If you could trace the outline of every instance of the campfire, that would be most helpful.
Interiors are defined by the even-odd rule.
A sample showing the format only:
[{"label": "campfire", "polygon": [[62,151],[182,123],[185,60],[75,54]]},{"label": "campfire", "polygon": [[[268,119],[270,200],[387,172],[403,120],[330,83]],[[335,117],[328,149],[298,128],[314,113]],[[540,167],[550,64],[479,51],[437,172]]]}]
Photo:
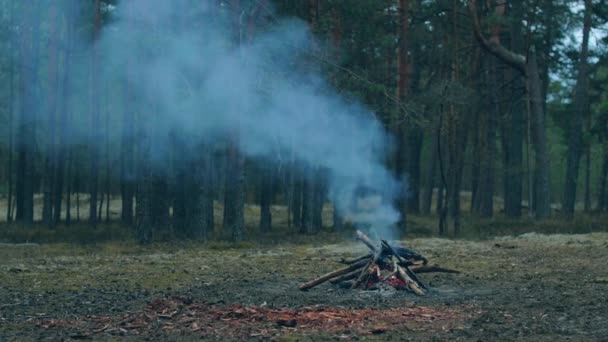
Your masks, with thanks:
[{"label": "campfire", "polygon": [[416,274],[433,272],[460,273],[454,270],[443,268],[436,265],[429,265],[427,258],[404,246],[391,246],[386,240],[376,243],[361,231],[357,231],[357,239],[364,243],[370,250],[368,254],[349,260],[343,259],[338,262],[348,266],[326,274],[299,286],[299,290],[307,290],[328,281],[333,284],[354,288],[360,288],[369,289],[385,283],[399,290],[407,290],[421,296],[425,295],[428,289],[426,285],[418,278]]}]

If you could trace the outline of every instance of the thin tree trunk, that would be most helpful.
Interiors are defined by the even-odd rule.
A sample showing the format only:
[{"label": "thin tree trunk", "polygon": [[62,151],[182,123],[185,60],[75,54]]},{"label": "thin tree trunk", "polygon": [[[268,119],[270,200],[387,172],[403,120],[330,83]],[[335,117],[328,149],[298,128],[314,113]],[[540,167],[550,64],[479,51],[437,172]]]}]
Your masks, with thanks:
[{"label": "thin tree trunk", "polygon": [[[599,183],[600,183],[599,190],[597,200],[597,210],[601,212],[608,210],[608,193],[607,189],[608,173],[608,140],[605,136],[602,146],[602,166]],[[604,134],[608,133],[608,132],[604,132]],[[603,124],[606,125],[606,123]]]},{"label": "thin tree trunk", "polygon": [[224,203],[224,230],[231,232],[233,242],[239,242],[243,240],[244,236],[244,218],[243,214],[244,200],[244,158],[236,149],[236,143],[233,142],[229,148],[226,165],[226,177]]},{"label": "thin tree trunk", "polygon": [[153,228],[152,205],[153,183],[150,168],[147,142],[143,142],[140,151],[139,174],[139,183],[137,195],[136,220],[135,227],[136,229],[137,239],[140,244],[149,244],[152,240]]},{"label": "thin tree trunk", "polygon": [[486,83],[490,93],[487,97],[488,101],[485,112],[486,113],[485,124],[485,128],[482,145],[483,155],[480,175],[481,185],[478,190],[480,194],[479,203],[479,214],[483,217],[493,217],[494,203],[495,168],[494,166],[497,153],[496,144],[496,120],[500,115],[497,92],[499,88],[497,77],[497,63],[491,55],[487,65],[488,69]]},{"label": "thin tree trunk", "polygon": [[205,241],[208,239],[209,233],[213,231],[213,220],[208,218],[210,214],[212,217],[212,211],[210,212],[209,207],[213,200],[211,196],[211,192],[209,188],[210,184],[207,179],[208,170],[211,166],[209,162],[207,147],[202,145],[198,150],[201,155],[199,159],[195,161],[193,169],[194,175],[192,202],[194,206],[189,222],[191,226],[189,230],[195,240]]},{"label": "thin tree trunk", "polygon": [[104,202],[105,197],[103,191],[100,197],[98,209],[97,214],[97,222],[101,222],[102,218],[102,213]]},{"label": "thin tree trunk", "polygon": [[60,85],[59,78],[59,60],[58,40],[59,14],[55,5],[49,4],[49,16],[50,20],[49,25],[49,34],[50,38],[49,49],[48,77],[46,102],[47,126],[45,133],[47,144],[47,148],[45,155],[45,161],[43,179],[43,211],[42,220],[44,224],[50,227],[54,227],[53,212],[54,205],[53,202],[54,194],[56,165],[55,164],[57,151],[56,136],[57,121],[58,101],[59,95],[58,90]]},{"label": "thin tree trunk", "polygon": [[293,170],[295,176],[293,195],[292,218],[295,228],[301,229],[302,207],[303,179],[301,175],[297,171]]},{"label": "thin tree trunk", "polygon": [[408,181],[408,211],[411,213],[416,214],[420,213],[420,178],[421,160],[423,141],[423,130],[419,127],[412,127],[408,133],[408,147],[409,151],[408,166]]},{"label": "thin tree trunk", "polygon": [[286,171],[286,183],[285,196],[286,200],[287,220],[287,225],[289,230],[291,230],[294,221],[293,218],[294,194],[294,188],[295,184],[294,179],[295,172],[294,171],[294,164],[292,161],[289,168]]},{"label": "thin tree trunk", "polygon": [[586,149],[586,153],[585,154],[586,158],[585,167],[585,182],[584,205],[584,209],[585,213],[589,213],[591,210],[591,196],[590,192],[591,166],[591,149],[589,144]]},{"label": "thin tree trunk", "polygon": [[214,167],[213,159],[214,161],[213,151],[211,146],[207,146],[204,150],[205,155],[204,164],[204,175],[203,184],[204,188],[203,195],[205,196],[204,207],[203,209],[205,214],[206,226],[206,232],[205,230],[206,237],[214,232],[215,225],[214,210],[214,180],[213,165]]},{"label": "thin tree trunk", "polygon": [[323,219],[322,215],[326,196],[324,175],[321,169],[317,169],[314,173],[315,176],[314,181],[314,187],[313,210],[313,223],[315,231],[317,231],[323,228]]},{"label": "thin tree trunk", "polygon": [[578,73],[573,104],[573,112],[570,121],[567,158],[566,175],[562,205],[562,209],[564,214],[567,219],[572,219],[574,213],[576,201],[578,174],[579,176],[580,160],[583,150],[583,125],[585,113],[588,109],[588,48],[591,25],[591,17],[592,5],[591,0],[585,0],[584,20],[582,41],[578,67]]},{"label": "thin tree trunk", "polygon": [[35,150],[32,137],[36,136],[36,126],[39,108],[38,102],[40,98],[37,87],[38,82],[40,23],[40,3],[36,2],[31,6],[26,6],[23,25],[23,34],[21,44],[21,58],[22,62],[21,73],[21,118],[18,135],[18,145],[19,153],[17,169],[17,219],[29,225],[34,223],[34,192],[35,160],[34,156]]},{"label": "thin tree trunk", "polygon": [[439,127],[434,127],[431,136],[431,140],[430,157],[428,161],[427,178],[427,183],[422,193],[422,205],[421,210],[422,214],[427,215],[431,214],[432,201],[434,188],[435,188],[437,171],[438,154],[437,153],[437,145],[438,141],[435,137],[439,135]]},{"label": "thin tree trunk", "polygon": [[[9,107],[8,130],[9,128],[8,137],[8,160],[7,167],[8,189],[7,207],[6,220],[8,223],[12,222],[13,216],[12,217],[13,201],[13,150],[14,128],[15,94],[14,88],[15,78],[15,68],[13,60],[13,52],[15,49],[12,40],[9,40],[9,51],[11,51],[11,55],[9,69]],[[11,33],[14,28],[14,3],[11,2],[9,6],[9,22]]]},{"label": "thin tree trunk", "polygon": [[71,222],[71,207],[72,187],[73,183],[72,178],[73,171],[72,160],[72,154],[70,151],[68,154],[67,167],[66,184],[67,182],[66,197],[66,205],[65,224],[70,226]]},{"label": "thin tree trunk", "polygon": [[100,93],[99,88],[98,69],[98,48],[96,45],[96,41],[100,33],[101,25],[101,0],[95,0],[94,5],[94,9],[95,13],[93,31],[93,46],[91,54],[91,59],[89,73],[89,102],[91,117],[91,131],[90,133],[91,141],[89,141],[90,165],[89,190],[90,195],[89,210],[89,223],[94,229],[97,224],[97,212],[99,173],[99,154],[101,138],[99,133],[100,125],[100,103],[99,99]]},{"label": "thin tree trunk", "polygon": [[[409,46],[409,0],[399,0],[399,44],[398,65],[397,104],[398,120],[396,129],[397,131],[397,145],[395,161],[395,176],[400,182],[405,183],[406,157],[407,150],[406,145],[406,128],[401,119],[401,106],[408,94],[410,83],[408,50]],[[407,195],[404,185],[397,195],[395,206],[400,213],[400,220],[398,223],[403,235],[407,233]]]},{"label": "thin tree trunk", "polygon": [[302,215],[301,219],[300,232],[306,234],[313,234],[315,231],[313,214],[314,208],[314,181],[312,178],[313,172],[311,167],[306,167],[307,172],[304,178],[302,196]]},{"label": "thin tree trunk", "polygon": [[[62,95],[60,99],[60,115],[58,129],[58,138],[56,155],[55,160],[55,170],[54,209],[54,223],[59,224],[61,220],[63,190],[64,186],[64,176],[66,165],[67,146],[66,141],[68,135],[70,122],[69,106],[71,75],[73,36],[74,27],[73,20],[75,8],[74,3],[70,2],[66,5],[64,16],[65,28],[65,48],[63,56],[63,71],[61,83]],[[66,202],[66,224],[71,210]],[[69,203],[70,192],[67,190],[67,200]],[[71,188],[70,183],[70,179],[68,176],[68,188]]]},{"label": "thin tree trunk", "polygon": [[[477,126],[477,130],[472,134],[472,146],[473,150],[472,154],[471,179],[471,201],[469,210],[471,214],[479,213],[480,205],[480,191],[479,187],[481,182],[481,165],[480,160],[483,155],[484,145],[480,142],[483,140],[481,136],[484,130],[482,128],[483,123],[481,119],[482,107],[483,98],[479,98],[477,106],[477,109],[474,114],[475,115],[474,120]],[[482,82],[479,82],[478,91],[480,95],[482,92],[481,86]]]},{"label": "thin tree trunk", "polygon": [[[506,135],[507,137],[504,151],[505,157],[505,161],[503,177],[504,191],[504,209],[506,217],[517,218],[521,217],[521,212],[523,192],[523,152],[525,105],[523,95],[525,91],[525,79],[520,73],[511,71],[513,79],[510,91],[512,103],[507,122]],[[511,49],[514,51],[523,51],[525,47],[521,20],[513,20],[516,18],[524,18],[524,13],[523,0],[512,0],[512,11],[511,38]]]},{"label": "thin tree trunk", "polygon": [[343,230],[344,228],[344,220],[334,202],[333,207],[333,224],[332,228],[334,232],[339,232]]},{"label": "thin tree trunk", "polygon": [[[74,171],[76,172],[75,180],[76,200],[76,222],[80,222],[81,218],[80,217],[80,202],[81,182],[81,176],[78,171]],[[72,170],[74,168],[73,161],[71,161],[71,166]],[[72,155],[71,160],[73,157]]]},{"label": "thin tree trunk", "polygon": [[272,180],[272,171],[270,165],[261,165],[260,188],[260,220],[259,227],[261,232],[270,232],[272,225],[272,220],[271,209],[273,181]]}]

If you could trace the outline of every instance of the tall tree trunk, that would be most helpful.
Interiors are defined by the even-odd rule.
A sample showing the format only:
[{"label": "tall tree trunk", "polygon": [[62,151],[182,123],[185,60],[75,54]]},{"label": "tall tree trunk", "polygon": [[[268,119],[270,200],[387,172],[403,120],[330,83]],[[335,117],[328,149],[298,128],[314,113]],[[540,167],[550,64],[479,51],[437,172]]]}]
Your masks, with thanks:
[{"label": "tall tree trunk", "polygon": [[[400,182],[405,183],[406,157],[407,150],[406,143],[406,136],[407,128],[401,119],[402,114],[401,107],[408,94],[410,84],[409,83],[409,59],[408,55],[409,39],[409,0],[399,0],[399,43],[398,66],[397,103],[397,145],[395,163],[395,176]],[[400,220],[398,223],[403,234],[407,234],[407,194],[405,190],[406,187],[404,183],[400,192],[398,192],[395,204],[400,213]]]},{"label": "tall tree trunk", "polygon": [[334,232],[339,232],[343,230],[344,228],[344,218],[343,218],[334,202],[333,207],[333,223],[332,228]]},{"label": "tall tree trunk", "polygon": [[549,152],[547,147],[545,115],[543,111],[543,106],[544,100],[541,93],[542,87],[540,81],[538,69],[536,61],[536,53],[533,46],[528,57],[527,68],[529,99],[531,104],[533,136],[535,152],[535,178],[534,191],[535,197],[534,204],[536,219],[544,219],[549,217],[551,213],[550,178],[550,165]]},{"label": "tall tree trunk", "polygon": [[292,211],[292,218],[295,228],[301,229],[302,205],[303,182],[303,178],[297,170],[293,170],[294,174],[293,198]]},{"label": "tall tree trunk", "polygon": [[[600,185],[599,190],[597,196],[597,210],[601,212],[608,210],[608,193],[607,189],[608,177],[608,137],[604,137],[604,140],[602,146],[602,167],[599,181]],[[608,133],[608,132],[604,132],[604,134]],[[607,123],[604,123],[605,126]]]},{"label": "tall tree trunk", "polygon": [[[407,167],[408,171],[408,212],[418,214],[422,211],[420,209],[421,181],[421,161],[424,138],[424,131],[420,124],[410,121],[409,128],[407,133],[408,151],[408,163]],[[420,84],[422,68],[421,62],[422,54],[419,44],[413,44],[411,51],[412,56],[410,65],[411,69],[411,75],[410,90],[412,94],[418,94],[420,91]],[[418,8],[419,4],[419,0],[414,2],[413,7]]]},{"label": "tall tree trunk", "polygon": [[36,2],[32,5],[25,7],[21,46],[21,87],[22,91],[21,98],[21,116],[17,136],[19,140],[17,144],[18,150],[17,179],[17,220],[30,225],[34,222],[34,188],[35,166],[35,146],[32,137],[36,137],[36,124],[38,120],[39,102],[39,79],[38,74],[39,62],[40,28],[40,17],[41,3]]},{"label": "tall tree trunk", "polygon": [[260,186],[260,218],[259,227],[261,232],[268,232],[271,230],[272,224],[271,205],[272,201],[273,183],[272,171],[271,166],[267,165],[261,165]]},{"label": "tall tree trunk", "polygon": [[[479,98],[477,108],[474,113],[474,121],[477,125],[477,130],[474,131],[472,135],[472,147],[471,178],[471,194],[470,213],[472,214],[479,213],[480,209],[480,191],[479,187],[481,183],[481,162],[480,160],[483,155],[484,146],[481,142],[483,141],[482,135],[484,130],[482,128],[483,123],[481,118],[483,98]],[[477,91],[481,94],[483,93],[482,82],[478,82]],[[480,74],[477,78],[481,78]]]},{"label": "tall tree trunk", "polygon": [[[14,171],[13,169],[14,137],[15,95],[15,76],[14,53],[15,47],[12,40],[9,40],[9,51],[11,51],[11,55],[9,69],[9,96],[8,141],[8,155],[7,172],[8,192],[7,203],[6,220],[9,224],[13,219],[12,213],[13,205],[13,177]],[[9,6],[9,22],[11,33],[14,28],[14,3],[11,2]]]},{"label": "tall tree trunk", "polygon": [[590,188],[591,176],[591,148],[588,144],[586,147],[585,158],[586,156],[585,167],[585,181],[584,204],[584,212],[588,214],[591,210],[591,192]]},{"label": "tall tree trunk", "polygon": [[[187,237],[189,232],[188,221],[188,202],[191,191],[198,197],[195,181],[193,179],[196,175],[196,171],[188,164],[187,160],[183,157],[186,146],[173,131],[171,138],[173,153],[173,158],[172,163],[174,166],[175,183],[173,187],[172,196],[173,201],[172,205],[173,209],[172,216],[172,228],[177,237]],[[197,204],[197,199],[191,199]],[[192,163],[197,167],[196,163]]]},{"label": "tall tree trunk", "polygon": [[81,219],[80,214],[80,204],[81,182],[81,175],[79,171],[75,168],[73,159],[74,157],[72,153],[71,158],[71,167],[74,171],[75,174],[74,185],[75,190],[76,194],[76,222],[80,222]]},{"label": "tall tree trunk", "polygon": [[140,244],[147,244],[152,241],[153,227],[152,201],[153,189],[153,183],[150,168],[147,147],[139,151],[141,155],[139,165],[139,183],[137,195],[136,218],[135,228],[136,228],[137,239]]},{"label": "tall tree trunk", "polygon": [[[525,103],[522,95],[525,91],[525,78],[519,73],[511,71],[510,73],[513,79],[510,91],[512,100],[511,109],[508,115],[505,129],[507,138],[504,145],[504,171],[503,175],[504,193],[504,212],[507,217],[516,218],[521,217],[521,208],[523,193],[523,148]],[[512,0],[512,22],[510,30],[511,34],[511,50],[516,51],[523,51],[525,47],[521,19],[515,20],[517,18],[524,18],[524,13],[523,0]]]},{"label": "tall tree trunk", "polygon": [[[227,153],[226,164],[226,169],[224,204],[224,230],[231,232],[231,238],[233,242],[239,242],[243,240],[244,236],[244,201],[245,181],[244,158],[237,148],[238,144],[238,133],[233,133],[230,139]],[[233,13],[235,14],[233,22],[233,30],[236,35],[235,44],[240,48],[243,43],[244,28],[241,21],[242,9],[240,0],[232,0],[230,4]]]},{"label": "tall tree trunk", "polygon": [[100,125],[100,103],[99,99],[100,95],[99,87],[98,70],[99,65],[98,61],[99,57],[98,54],[97,39],[100,33],[101,27],[101,0],[95,0],[94,7],[93,48],[92,47],[89,75],[89,102],[91,117],[91,131],[89,144],[90,164],[89,189],[90,198],[89,199],[89,223],[94,229],[97,224],[98,183],[99,173],[99,161],[101,137],[99,133]]},{"label": "tall tree trunk", "polygon": [[[67,151],[66,140],[68,135],[70,122],[69,106],[72,58],[73,37],[74,25],[75,7],[73,2],[69,2],[65,8],[64,19],[65,33],[64,38],[66,47],[63,54],[63,70],[61,83],[60,114],[59,118],[57,148],[55,160],[55,178],[54,201],[54,215],[53,222],[58,225],[61,219],[63,193]],[[70,193],[71,192],[67,191],[66,206],[66,223],[67,223],[70,211],[69,203]],[[68,183],[68,188],[71,188]]]},{"label": "tall tree trunk", "polygon": [[72,178],[73,170],[72,154],[71,151],[68,155],[66,163],[67,168],[66,181],[67,186],[66,189],[66,195],[65,224],[70,226],[71,222],[71,202],[73,186],[73,182]]},{"label": "tall tree trunk", "polygon": [[[111,184],[111,169],[109,139],[109,121],[106,126],[106,131],[108,134],[106,137],[106,168],[105,191],[106,199],[105,203],[106,207],[105,209],[106,213],[106,217],[105,222],[108,223],[110,222],[110,218]],[[107,119],[109,120],[109,114]]]},{"label": "tall tree trunk", "polygon": [[308,175],[304,177],[302,195],[302,207],[300,232],[306,234],[311,234],[315,233],[314,220],[314,200],[315,188],[313,176],[314,172],[310,166],[307,166],[305,174]]},{"label": "tall tree trunk", "polygon": [[56,137],[58,104],[59,96],[58,91],[60,87],[59,76],[59,59],[60,52],[58,49],[59,13],[55,5],[50,4],[48,9],[50,21],[49,22],[49,34],[50,38],[49,47],[49,56],[46,104],[47,128],[45,131],[46,145],[43,179],[43,207],[42,220],[44,224],[50,227],[54,227],[53,212],[53,204],[55,181],[57,145]]},{"label": "tall tree trunk", "polygon": [[229,231],[234,242],[239,242],[243,240],[244,236],[244,218],[243,214],[244,204],[244,158],[236,148],[237,144],[233,142],[229,148],[226,163],[226,177],[224,201],[224,230]]},{"label": "tall tree trunk", "polygon": [[410,128],[408,135],[408,147],[409,151],[408,166],[408,211],[411,213],[416,214],[420,213],[420,182],[421,178],[420,174],[422,149],[423,143],[423,130],[417,126]]},{"label": "tall tree trunk", "polygon": [[433,194],[436,182],[437,174],[437,161],[438,163],[437,144],[438,142],[436,138],[439,134],[439,127],[434,127],[431,133],[431,139],[430,156],[428,161],[427,176],[427,180],[426,185],[423,189],[422,196],[422,201],[421,210],[422,214],[427,215],[431,215],[431,210]]},{"label": "tall tree trunk", "polygon": [[591,0],[584,0],[585,4],[583,34],[578,66],[578,73],[573,104],[573,111],[570,121],[567,158],[566,174],[562,204],[562,209],[564,214],[567,219],[572,219],[574,214],[581,155],[583,154],[583,142],[582,131],[585,114],[588,109],[588,48],[591,25],[592,5]]},{"label": "tall tree trunk", "polygon": [[295,162],[291,161],[289,165],[290,165],[286,170],[286,174],[285,198],[287,214],[287,225],[289,230],[291,230],[293,223],[293,217],[294,195],[295,177],[295,173],[293,167]]},{"label": "tall tree trunk", "polygon": [[214,210],[214,172],[213,174],[214,159],[212,146],[204,146],[204,165],[203,194],[204,198],[203,207],[206,222],[205,227],[206,231],[205,232],[206,236],[214,232],[215,225]]},{"label": "tall tree trunk", "polygon": [[497,93],[500,86],[497,77],[498,70],[496,61],[493,56],[489,56],[486,65],[487,70],[485,83],[490,94],[487,97],[487,101],[484,112],[486,116],[484,122],[484,127],[482,139],[482,157],[480,173],[480,185],[478,189],[479,195],[479,214],[483,217],[490,217],[493,215],[494,207],[495,161],[497,153],[496,144],[496,119],[500,117],[499,100]]},{"label": "tall tree trunk", "polygon": [[[446,131],[447,129],[448,155],[447,190],[446,199],[447,209],[443,208],[443,217],[444,223],[446,218],[446,212],[452,220],[452,231],[455,237],[460,234],[461,227],[460,223],[461,207],[460,193],[462,180],[462,172],[464,165],[464,156],[467,138],[466,133],[466,119],[462,111],[455,103],[451,102],[447,114]],[[460,60],[458,55],[459,47],[459,43],[458,38],[454,36],[452,42],[451,61],[452,65],[451,70],[451,80],[454,82],[460,82]],[[458,27],[459,15],[458,11],[459,5],[458,0],[454,0],[453,5],[452,20],[453,32],[457,32]]]},{"label": "tall tree trunk", "polygon": [[447,182],[443,151],[441,137],[444,130],[443,118],[444,114],[444,107],[442,103],[440,109],[439,128],[436,136],[437,142],[439,171],[440,179],[440,184],[438,188],[438,194],[436,210],[439,216],[438,227],[438,234],[443,237],[447,232],[447,219],[448,209],[449,187]]},{"label": "tall tree trunk", "polygon": [[210,183],[208,181],[209,168],[211,167],[208,149],[208,146],[201,146],[197,151],[201,155],[193,164],[193,181],[191,201],[193,209],[189,216],[190,227],[189,232],[195,240],[206,241],[213,230],[213,218],[212,203],[213,199],[211,195]]}]

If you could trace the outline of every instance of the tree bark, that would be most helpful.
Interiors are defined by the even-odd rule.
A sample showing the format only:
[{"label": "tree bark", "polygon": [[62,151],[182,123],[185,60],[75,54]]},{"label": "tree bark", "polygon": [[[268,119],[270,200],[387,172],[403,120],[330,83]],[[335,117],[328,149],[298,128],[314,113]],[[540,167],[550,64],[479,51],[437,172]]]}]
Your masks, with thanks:
[{"label": "tree bark", "polygon": [[95,0],[94,5],[93,45],[89,72],[89,106],[91,118],[91,128],[89,146],[90,165],[89,184],[89,223],[94,229],[97,224],[97,213],[99,173],[99,161],[101,137],[99,133],[100,127],[100,103],[99,98],[100,94],[99,87],[98,70],[99,62],[98,49],[96,42],[101,30],[101,0]]},{"label": "tree bark", "polygon": [[[608,193],[607,189],[608,175],[608,137],[604,137],[604,140],[602,146],[602,166],[599,183],[600,183],[599,190],[597,196],[597,210],[601,212],[608,210]],[[604,134],[608,133],[608,121],[603,123],[605,129]]]},{"label": "tree bark", "polygon": [[399,44],[398,65],[397,104],[398,120],[396,129],[397,131],[397,141],[398,145],[396,150],[395,167],[395,176],[400,182],[404,184],[401,191],[399,191],[395,202],[395,207],[400,211],[400,220],[398,224],[403,234],[407,234],[407,195],[405,182],[406,180],[405,172],[406,168],[406,155],[407,151],[406,142],[406,135],[407,129],[401,118],[403,114],[400,109],[408,94],[409,90],[409,77],[410,77],[408,49],[409,45],[409,0],[399,0]]},{"label": "tree bark", "polygon": [[[13,205],[13,176],[14,172],[13,168],[14,150],[14,127],[15,105],[15,76],[14,53],[15,47],[12,40],[9,40],[9,51],[11,51],[11,55],[9,67],[9,109],[8,116],[9,114],[8,123],[8,153],[7,174],[8,190],[7,203],[6,220],[9,224],[13,219],[12,213]],[[14,3],[9,3],[9,22],[11,33],[14,28]]]},{"label": "tree bark", "polygon": [[67,152],[66,169],[67,167],[66,178],[66,199],[65,220],[65,224],[69,226],[71,223],[72,216],[71,206],[71,202],[73,186],[72,176],[73,172],[72,159],[72,152],[68,153]]},{"label": "tree bark", "polygon": [[439,134],[439,128],[435,123],[435,126],[432,130],[431,134],[431,138],[430,157],[428,161],[427,174],[427,180],[426,185],[423,189],[422,194],[422,199],[421,210],[422,214],[427,215],[431,214],[432,201],[434,189],[436,184],[437,174],[437,161],[438,163],[437,144],[438,142],[436,138]]},{"label": "tree bark", "polygon": [[311,167],[307,167],[306,177],[304,175],[302,194],[302,208],[300,228],[300,232],[304,234],[313,234],[315,230],[313,218],[314,194],[314,181],[312,178],[313,171],[312,173]]},{"label": "tree bark", "polygon": [[294,178],[293,193],[292,216],[292,220],[295,228],[301,229],[302,211],[302,206],[303,182],[303,178],[300,173],[294,170]]},{"label": "tree bark", "polygon": [[528,79],[528,86],[530,106],[532,110],[532,119],[533,137],[535,150],[534,191],[535,197],[534,201],[535,205],[535,215],[537,219],[544,219],[549,217],[551,213],[550,180],[550,165],[549,154],[547,146],[545,116],[543,110],[542,86],[540,81],[538,69],[536,61],[536,53],[534,47],[532,47],[528,58],[526,67]]},{"label": "tree bark", "polygon": [[[134,105],[135,100],[132,91],[130,83],[129,74],[131,68],[127,67],[126,78],[124,81],[124,91],[125,95],[124,99],[121,141],[120,160],[120,178],[121,200],[121,220],[124,225],[131,226],[133,222],[133,212],[135,185],[134,145],[135,120]],[[129,60],[128,65],[132,61]]]},{"label": "tree bark", "polygon": [[244,218],[243,214],[244,204],[244,158],[236,149],[236,143],[232,142],[229,148],[226,164],[227,169],[226,176],[224,203],[224,229],[230,232],[232,237],[233,242],[239,242],[243,240],[244,236]]},{"label": "tree bark", "polygon": [[52,228],[55,222],[53,218],[54,198],[55,187],[56,157],[58,148],[56,138],[58,105],[60,84],[59,79],[59,67],[60,53],[58,49],[58,42],[59,12],[54,4],[50,4],[48,9],[49,21],[49,55],[47,89],[46,103],[47,127],[45,131],[46,145],[43,180],[43,211],[42,219],[44,224]]},{"label": "tree bark", "polygon": [[200,158],[194,162],[193,173],[194,171],[194,182],[192,200],[194,206],[189,220],[191,226],[189,230],[195,240],[206,241],[213,230],[213,212],[212,207],[213,203],[212,192],[210,188],[211,184],[208,180],[211,166],[210,161],[210,154],[207,146],[200,146],[196,153],[200,153]]},{"label": "tree bark", "polygon": [[[507,137],[505,144],[504,155],[504,170],[503,174],[504,194],[504,212],[507,217],[516,218],[521,217],[521,212],[523,192],[523,147],[525,103],[522,95],[525,91],[525,78],[518,72],[510,72],[513,79],[510,91],[512,104],[510,112],[508,114],[505,132]],[[523,51],[525,47],[521,20],[524,16],[523,0],[513,0],[512,5],[511,26],[510,30],[511,34],[511,50],[516,51]]]},{"label": "tree bark", "polygon": [[588,52],[589,38],[591,26],[591,17],[592,5],[591,0],[585,0],[583,34],[581,48],[578,65],[578,73],[573,104],[573,111],[570,121],[567,158],[566,174],[562,204],[562,209],[563,213],[567,219],[572,219],[574,214],[581,155],[583,154],[583,141],[582,132],[585,113],[588,109]]},{"label": "tree bark", "polygon": [[19,127],[17,134],[18,164],[17,162],[16,202],[17,208],[16,219],[28,225],[34,224],[34,207],[35,149],[32,137],[36,137],[36,124],[39,118],[38,113],[40,109],[38,103],[40,96],[37,85],[39,81],[38,73],[39,65],[40,25],[40,17],[41,3],[36,2],[30,6],[25,6],[25,13],[22,24],[22,31],[20,51],[21,55],[21,86],[22,91],[21,98],[21,111]]},{"label": "tree bark", "polygon": [[486,63],[486,77],[485,84],[489,93],[486,98],[487,99],[484,112],[485,116],[481,143],[482,147],[480,171],[480,184],[478,188],[479,204],[479,209],[478,213],[483,217],[492,217],[494,210],[495,163],[497,153],[496,142],[496,120],[501,115],[498,104],[499,100],[497,94],[500,85],[497,79],[498,70],[496,61],[493,56],[489,56]]},{"label": "tree bark", "polygon": [[326,195],[324,174],[323,174],[322,170],[318,169],[314,172],[315,177],[314,180],[314,187],[313,210],[313,224],[315,228],[315,232],[323,228],[323,209],[325,201]]},{"label": "tree bark", "polygon": [[140,244],[149,244],[152,240],[153,228],[152,207],[152,200],[153,186],[149,162],[148,151],[142,149],[139,154],[142,154],[141,159],[139,164],[140,174],[137,196],[136,219],[135,229],[136,228],[137,239]]},{"label": "tree bark", "polygon": [[[65,172],[67,161],[68,149],[66,141],[69,134],[70,116],[69,110],[70,110],[69,102],[71,93],[70,86],[71,81],[72,51],[73,44],[75,7],[74,3],[70,2],[65,6],[64,18],[65,26],[65,49],[63,55],[63,70],[61,84],[60,111],[57,148],[55,159],[55,169],[54,210],[54,224],[59,224],[61,220],[63,193]],[[66,190],[66,223],[67,223],[70,210],[69,204],[70,192]]]},{"label": "tree bark", "polygon": [[272,198],[273,182],[272,171],[271,166],[267,165],[262,165],[260,170],[261,174],[260,177],[260,217],[259,228],[261,232],[270,232],[272,225],[272,219],[271,210]]}]

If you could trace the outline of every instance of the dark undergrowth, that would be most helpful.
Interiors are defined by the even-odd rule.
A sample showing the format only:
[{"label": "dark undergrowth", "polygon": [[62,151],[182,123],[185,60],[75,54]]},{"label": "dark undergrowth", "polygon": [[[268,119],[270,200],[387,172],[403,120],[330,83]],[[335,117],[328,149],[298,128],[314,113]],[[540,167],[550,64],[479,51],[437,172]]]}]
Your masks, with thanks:
[{"label": "dark undergrowth", "polygon": [[[457,237],[450,233],[447,237],[480,240],[493,238],[498,236],[519,235],[532,232],[543,234],[582,234],[608,231],[608,216],[596,214],[578,214],[571,222],[557,217],[542,221],[537,221],[532,218],[510,219],[503,216],[496,216],[492,218],[481,218],[463,214],[461,221],[461,232]],[[96,228],[92,228],[85,222],[78,222],[68,226],[60,225],[52,229],[40,224],[29,227],[14,223],[10,224],[0,224],[0,243],[58,243],[91,244],[103,242],[121,241],[131,243],[135,242],[135,230],[116,222],[99,224]],[[271,245],[281,243],[304,244],[322,244],[337,243],[353,236],[354,227],[347,227],[338,233],[329,227],[325,227],[315,234],[300,234],[295,227],[274,227],[273,231],[261,233],[256,227],[247,227],[245,241],[235,244],[230,241],[230,232],[225,232],[217,226],[206,243],[210,249],[218,249],[248,247],[255,245]],[[432,237],[437,235],[437,216],[421,216],[409,215],[407,235],[400,232],[400,237],[405,238]],[[154,242],[192,243],[201,241],[194,241],[169,230],[155,233]]]}]

